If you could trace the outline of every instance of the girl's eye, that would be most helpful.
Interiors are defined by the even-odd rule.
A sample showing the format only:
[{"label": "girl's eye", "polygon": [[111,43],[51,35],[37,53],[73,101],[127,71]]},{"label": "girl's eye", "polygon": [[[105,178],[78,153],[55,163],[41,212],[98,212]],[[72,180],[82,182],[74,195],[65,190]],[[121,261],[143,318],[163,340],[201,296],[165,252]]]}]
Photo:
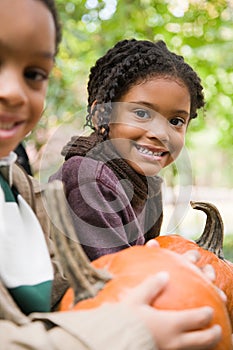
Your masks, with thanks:
[{"label": "girl's eye", "polygon": [[170,121],[171,124],[178,127],[182,127],[185,123],[185,120],[181,118],[172,118]]},{"label": "girl's eye", "polygon": [[141,109],[137,109],[139,110],[135,110],[134,112],[137,116],[138,117],[141,119],[149,119],[150,117],[150,115],[148,111]]},{"label": "girl's eye", "polygon": [[47,80],[48,78],[48,76],[46,72],[39,70],[29,70],[25,72],[25,77],[30,80],[36,81],[40,81]]}]

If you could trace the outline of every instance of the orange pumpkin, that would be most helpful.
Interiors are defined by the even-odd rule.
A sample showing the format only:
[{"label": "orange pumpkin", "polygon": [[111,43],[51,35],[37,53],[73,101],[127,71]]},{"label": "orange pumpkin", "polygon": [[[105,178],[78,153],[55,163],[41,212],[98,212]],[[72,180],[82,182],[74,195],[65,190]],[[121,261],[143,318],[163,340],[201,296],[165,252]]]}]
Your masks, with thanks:
[{"label": "orange pumpkin", "polygon": [[231,326],[226,307],[212,283],[206,278],[196,266],[185,259],[181,255],[166,249],[158,247],[135,246],[121,251],[117,253],[103,256],[92,263],[95,268],[100,269],[105,269],[110,272],[113,278],[105,284],[104,288],[98,292],[95,297],[78,302],[74,307],[73,303],[74,297],[72,289],[68,290],[63,299],[60,306],[60,311],[69,310],[78,310],[94,308],[105,302],[115,302],[121,299],[122,293],[127,289],[135,286],[142,281],[148,276],[160,271],[168,271],[170,275],[170,279],[167,287],[154,302],[153,306],[159,309],[179,310],[207,305],[213,307],[215,311],[213,319],[213,323],[217,323],[222,326],[223,334],[222,340],[215,348],[215,350],[231,350]]},{"label": "orange pumpkin", "polygon": [[233,263],[224,259],[223,251],[223,225],[221,217],[216,207],[208,203],[198,203],[190,202],[193,208],[204,211],[207,215],[206,225],[202,235],[197,241],[192,241],[178,235],[174,235],[160,236],[156,238],[160,246],[176,252],[182,254],[189,250],[197,250],[200,255],[200,260],[196,263],[200,268],[207,264],[211,264],[215,270],[216,276],[215,284],[224,291],[227,297],[227,307],[233,329]]}]

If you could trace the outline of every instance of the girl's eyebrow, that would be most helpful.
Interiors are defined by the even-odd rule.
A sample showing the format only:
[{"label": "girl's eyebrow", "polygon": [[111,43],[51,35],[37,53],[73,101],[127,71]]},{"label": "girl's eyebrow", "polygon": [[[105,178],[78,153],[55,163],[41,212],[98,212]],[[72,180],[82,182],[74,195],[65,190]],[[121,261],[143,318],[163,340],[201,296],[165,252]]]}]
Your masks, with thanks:
[{"label": "girl's eyebrow", "polygon": [[[141,101],[130,101],[131,104],[141,105],[146,107],[152,110],[153,110],[157,111],[159,108],[159,106],[155,104],[149,103],[151,102]],[[190,113],[185,110],[176,110],[172,111],[172,112],[185,115],[188,117],[189,117]]]}]

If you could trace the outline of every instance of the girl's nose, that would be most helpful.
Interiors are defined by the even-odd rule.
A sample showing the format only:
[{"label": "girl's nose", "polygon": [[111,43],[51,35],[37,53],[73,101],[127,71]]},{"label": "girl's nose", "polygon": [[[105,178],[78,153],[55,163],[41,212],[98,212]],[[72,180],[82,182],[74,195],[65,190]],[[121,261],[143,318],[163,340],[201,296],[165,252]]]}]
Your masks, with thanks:
[{"label": "girl's nose", "polygon": [[23,77],[20,73],[13,69],[5,69],[1,70],[0,71],[0,102],[8,105],[12,107],[18,106],[24,104],[26,100],[25,85],[25,83]]},{"label": "girl's nose", "polygon": [[150,138],[155,138],[161,141],[166,143],[169,139],[169,127],[167,118],[162,116],[163,115],[158,115],[154,118],[153,118],[147,128],[147,137]]}]

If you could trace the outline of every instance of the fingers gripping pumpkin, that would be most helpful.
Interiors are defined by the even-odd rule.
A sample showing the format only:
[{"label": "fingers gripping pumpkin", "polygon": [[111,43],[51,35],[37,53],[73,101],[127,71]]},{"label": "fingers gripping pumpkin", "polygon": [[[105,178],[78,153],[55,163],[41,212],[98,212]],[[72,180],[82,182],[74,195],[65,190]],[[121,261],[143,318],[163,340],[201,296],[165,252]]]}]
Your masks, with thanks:
[{"label": "fingers gripping pumpkin", "polygon": [[206,213],[207,217],[205,228],[200,238],[195,241],[191,241],[179,235],[158,236],[156,239],[161,247],[169,249],[182,254],[189,250],[196,250],[200,253],[200,258],[197,264],[200,268],[208,264],[212,264],[216,274],[215,284],[224,291],[227,297],[227,307],[233,329],[233,266],[231,262],[224,259],[223,250],[223,241],[224,233],[223,224],[220,213],[214,205],[207,203],[195,202],[191,202],[192,208],[204,211]]}]

